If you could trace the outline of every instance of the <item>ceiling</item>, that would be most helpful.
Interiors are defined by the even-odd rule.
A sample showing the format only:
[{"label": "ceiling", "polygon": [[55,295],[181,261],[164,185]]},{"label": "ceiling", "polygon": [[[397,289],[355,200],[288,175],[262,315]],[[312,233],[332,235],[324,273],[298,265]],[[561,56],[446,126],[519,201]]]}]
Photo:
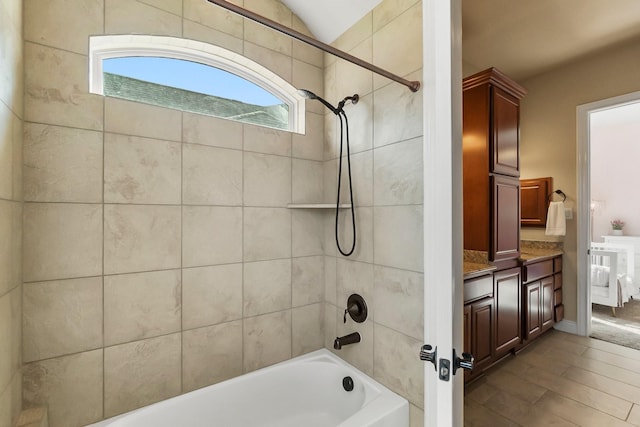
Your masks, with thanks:
[{"label": "ceiling", "polygon": [[[515,79],[521,81],[559,66],[605,49],[610,46],[636,38],[640,41],[640,0],[461,0],[463,8],[463,60],[477,69],[496,67]],[[281,0],[305,22],[310,30],[319,40],[330,43],[377,5],[382,0],[325,0],[321,1],[299,0]]]}]

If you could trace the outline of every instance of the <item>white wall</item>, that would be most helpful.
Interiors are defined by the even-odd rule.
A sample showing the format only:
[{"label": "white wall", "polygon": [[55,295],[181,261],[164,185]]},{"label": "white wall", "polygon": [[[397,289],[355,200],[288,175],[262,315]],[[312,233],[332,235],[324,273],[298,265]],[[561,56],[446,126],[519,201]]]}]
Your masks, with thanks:
[{"label": "white wall", "polygon": [[593,241],[602,241],[601,236],[611,234],[610,220],[619,219],[625,222],[624,235],[640,235],[640,200],[637,196],[637,183],[640,178],[640,103],[638,103],[591,114],[591,200],[597,201],[593,215]]}]

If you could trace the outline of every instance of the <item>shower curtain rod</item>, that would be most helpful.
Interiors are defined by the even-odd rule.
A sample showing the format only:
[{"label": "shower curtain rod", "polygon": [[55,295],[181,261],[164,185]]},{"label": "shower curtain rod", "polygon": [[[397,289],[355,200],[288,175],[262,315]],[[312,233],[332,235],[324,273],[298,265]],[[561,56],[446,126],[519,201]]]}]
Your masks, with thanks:
[{"label": "shower curtain rod", "polygon": [[208,0],[208,1],[237,14],[271,28],[338,57],[406,86],[413,92],[417,92],[421,85],[419,81],[410,81],[389,72],[381,68],[369,63],[308,36],[258,14],[224,0]]}]

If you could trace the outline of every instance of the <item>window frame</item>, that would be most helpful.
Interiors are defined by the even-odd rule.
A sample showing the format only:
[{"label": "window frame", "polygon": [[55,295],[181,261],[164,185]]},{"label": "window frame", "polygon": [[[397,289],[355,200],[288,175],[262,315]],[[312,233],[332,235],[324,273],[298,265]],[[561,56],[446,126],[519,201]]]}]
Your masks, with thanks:
[{"label": "window frame", "polygon": [[242,55],[224,48],[210,44],[194,40],[165,36],[135,35],[108,35],[104,36],[91,36],[89,43],[89,93],[104,95],[104,78],[102,61],[107,59],[132,56],[145,57],[159,57],[189,61],[199,63],[227,71],[255,84],[274,95],[288,105],[289,112],[289,131],[301,134],[305,134],[305,98],[298,94],[296,88],[282,78],[265,67]]}]

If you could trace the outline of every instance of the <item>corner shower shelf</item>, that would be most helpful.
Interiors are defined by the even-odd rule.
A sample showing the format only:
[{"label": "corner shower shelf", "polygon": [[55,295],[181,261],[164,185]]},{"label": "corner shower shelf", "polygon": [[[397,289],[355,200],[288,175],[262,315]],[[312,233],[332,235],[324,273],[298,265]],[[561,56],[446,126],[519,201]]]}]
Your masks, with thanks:
[{"label": "corner shower shelf", "polygon": [[[287,205],[287,208],[292,209],[335,209],[336,205],[329,203],[305,203],[301,204],[291,204]],[[338,206],[341,209],[346,209],[351,208],[351,204],[342,204]]]}]

